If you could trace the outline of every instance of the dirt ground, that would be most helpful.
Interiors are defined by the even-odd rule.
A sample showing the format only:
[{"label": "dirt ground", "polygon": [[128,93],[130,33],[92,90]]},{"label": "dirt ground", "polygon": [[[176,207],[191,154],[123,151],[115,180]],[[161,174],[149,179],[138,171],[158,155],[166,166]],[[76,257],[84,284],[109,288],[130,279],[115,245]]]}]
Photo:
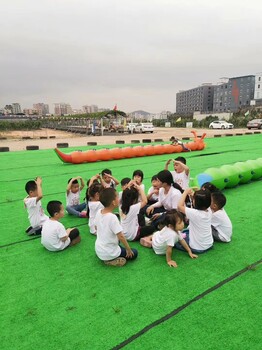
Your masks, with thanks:
[{"label": "dirt ground", "polygon": [[[137,140],[141,141],[144,139],[149,139],[153,140],[160,139],[164,141],[169,141],[170,137],[174,136],[180,139],[193,136],[190,131],[192,129],[180,128],[155,128],[154,134],[113,134],[100,136],[82,135],[50,129],[46,129],[27,131],[20,131],[0,132],[0,147],[9,147],[10,151],[26,150],[26,146],[37,146],[41,149],[48,149],[57,147],[57,143],[68,143],[70,147],[86,146],[88,142],[97,142],[98,145],[115,144],[116,140],[122,140],[126,143],[131,143],[131,140]],[[251,131],[245,129],[219,130],[207,129],[197,129],[197,135],[200,136],[205,132],[209,138],[215,135],[220,135],[241,133],[243,134]]]}]

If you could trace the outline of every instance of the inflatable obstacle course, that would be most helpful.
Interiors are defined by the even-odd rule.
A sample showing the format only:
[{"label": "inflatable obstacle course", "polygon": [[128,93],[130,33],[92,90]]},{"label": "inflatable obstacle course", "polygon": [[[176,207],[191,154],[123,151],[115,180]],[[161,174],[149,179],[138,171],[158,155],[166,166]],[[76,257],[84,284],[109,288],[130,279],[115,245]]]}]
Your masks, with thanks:
[{"label": "inflatable obstacle course", "polygon": [[222,190],[225,188],[231,188],[236,186],[240,184],[245,184],[251,181],[258,180],[262,178],[262,158],[259,158],[255,160],[250,160],[243,162],[238,162],[230,165],[224,165],[218,168],[209,168],[203,173],[199,174],[194,178],[192,182],[192,186],[201,187],[205,182],[210,182],[214,185],[219,189]]},{"label": "inflatable obstacle course", "polygon": [[205,139],[206,134],[204,134],[199,138],[194,130],[190,132],[194,134],[194,140],[184,144],[184,148],[181,144],[172,145],[174,144],[163,144],[153,145],[139,146],[119,148],[107,149],[92,150],[82,151],[75,151],[69,154],[65,154],[57,148],[54,149],[59,158],[65,163],[70,163],[77,164],[101,161],[115,160],[129,158],[150,156],[157,155],[177,153],[186,152],[187,149],[191,151],[202,150],[205,148],[204,137]]}]

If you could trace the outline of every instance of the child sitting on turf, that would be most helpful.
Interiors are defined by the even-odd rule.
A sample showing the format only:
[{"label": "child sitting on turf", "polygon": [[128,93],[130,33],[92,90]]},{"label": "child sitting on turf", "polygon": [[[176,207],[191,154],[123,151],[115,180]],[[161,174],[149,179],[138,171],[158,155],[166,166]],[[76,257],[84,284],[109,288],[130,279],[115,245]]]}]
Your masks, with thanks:
[{"label": "child sitting on turf", "polygon": [[151,185],[153,185],[149,188],[147,196],[148,203],[149,205],[153,204],[157,202],[159,198],[159,183],[157,179],[157,175],[154,175],[151,179]]},{"label": "child sitting on turf", "polygon": [[209,190],[211,194],[214,192],[216,192],[220,190],[214,185],[210,182],[206,182],[204,183],[203,183],[200,189],[205,190]]},{"label": "child sitting on turf", "polygon": [[147,247],[152,247],[155,253],[159,255],[166,255],[166,260],[167,264],[171,267],[177,267],[177,263],[172,259],[172,251],[175,244],[179,241],[180,243],[188,253],[191,258],[197,258],[197,255],[193,254],[191,250],[186,242],[183,238],[180,232],[184,227],[183,215],[176,210],[172,210],[167,212],[163,222],[164,227],[159,231],[155,232],[153,235],[146,237],[140,239],[140,244]]},{"label": "child sitting on turf", "polygon": [[[80,198],[81,192],[85,185],[83,180],[82,177],[78,176],[79,177],[72,178],[68,180],[68,183],[66,191],[66,209],[69,214],[77,216],[77,217],[86,218],[87,216],[86,212],[82,211],[87,208],[86,207],[86,203],[84,202],[80,204]],[[79,186],[78,180],[80,180],[81,184],[81,186]]]},{"label": "child sitting on turf", "polygon": [[[127,260],[133,260],[137,258],[138,253],[136,249],[131,249],[124,235],[123,234],[123,230],[116,216],[113,212],[119,205],[119,200],[117,192],[112,188],[104,188],[100,193],[100,201],[103,205],[105,209],[100,209],[96,215],[95,219],[95,223],[97,232],[97,238],[95,244],[95,252],[99,259],[103,261],[106,265],[117,266],[124,266]],[[124,246],[124,248],[119,245],[119,240]]]},{"label": "child sitting on turf", "polygon": [[33,182],[33,180],[26,182],[25,189],[28,195],[24,200],[24,205],[27,210],[28,214],[28,218],[31,225],[25,230],[28,235],[41,234],[42,226],[44,222],[48,219],[48,216],[44,214],[44,211],[41,204],[41,199],[43,198],[42,185],[42,181],[41,177],[37,177]]},{"label": "child sitting on turf", "polygon": [[41,243],[47,250],[52,251],[60,251],[65,249],[66,247],[75,245],[81,241],[81,238],[79,234],[79,230],[76,228],[71,228],[66,230],[65,228],[59,221],[64,215],[64,207],[60,201],[50,201],[47,205],[47,210],[50,216],[50,218],[44,222],[42,230]]},{"label": "child sitting on turf", "polygon": [[[210,207],[211,201],[211,193],[207,190],[199,190],[194,193],[192,189],[188,188],[184,192],[178,204],[178,210],[185,215],[189,219],[189,223],[186,240],[193,253],[203,253],[207,251],[212,248],[213,244],[213,240],[211,228],[211,217],[212,215]],[[193,196],[192,200],[194,208],[187,208],[185,202],[187,195]],[[177,242],[176,247],[181,250],[185,249]]]},{"label": "child sitting on turf", "polygon": [[121,190],[123,190],[119,192],[119,202],[121,206],[121,204],[123,191],[126,189],[129,184],[131,180],[131,178],[127,177],[125,178],[123,178],[120,183],[121,185]]},{"label": "child sitting on turf", "polygon": [[[137,240],[145,235],[151,234],[154,230],[154,228],[145,226],[145,222],[142,228],[139,222],[139,216],[140,211],[147,203],[147,199],[145,194],[141,187],[134,180],[129,183],[127,188],[123,192],[122,199],[122,203],[120,207],[120,218],[121,224],[123,228],[123,232],[127,240],[132,241]],[[141,200],[139,202],[139,196]]]},{"label": "child sitting on turf", "polygon": [[232,233],[232,225],[231,221],[226,212],[224,209],[224,207],[226,203],[226,198],[225,196],[222,192],[219,191],[211,193],[211,205],[210,207],[212,211],[211,224],[212,234],[215,241],[224,242],[229,242],[231,241]]},{"label": "child sitting on turf", "polygon": [[168,160],[165,165],[165,170],[168,170],[168,167],[171,162],[173,162],[174,166],[174,171],[171,171],[171,173],[173,177],[174,182],[180,185],[183,190],[185,190],[189,185],[190,176],[189,175],[189,168],[186,164],[186,159],[183,157],[178,156],[175,160],[171,159]]},{"label": "child sitting on turf", "polygon": [[136,184],[140,186],[141,187],[144,192],[145,190],[145,185],[141,182],[143,182],[144,175],[142,170],[135,170],[133,173],[132,179],[136,182]]},{"label": "child sitting on turf", "polygon": [[101,182],[104,188],[115,188],[119,183],[119,182],[114,176],[113,178],[112,171],[109,169],[104,169],[101,173]]},{"label": "child sitting on turf", "polygon": [[89,220],[88,224],[90,229],[90,233],[96,235],[96,230],[95,223],[94,223],[96,215],[99,210],[105,208],[102,204],[99,199],[100,193],[102,189],[103,188],[101,184],[95,182],[89,187],[88,196],[89,219]]}]

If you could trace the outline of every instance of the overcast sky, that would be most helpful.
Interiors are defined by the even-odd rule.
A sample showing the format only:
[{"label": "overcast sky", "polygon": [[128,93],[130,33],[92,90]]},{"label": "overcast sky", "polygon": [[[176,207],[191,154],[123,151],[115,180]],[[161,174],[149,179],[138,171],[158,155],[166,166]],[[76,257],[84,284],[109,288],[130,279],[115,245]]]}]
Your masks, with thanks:
[{"label": "overcast sky", "polygon": [[0,108],[14,102],[19,102],[23,108],[32,108],[33,103],[41,102],[48,103],[52,113],[54,102],[69,102],[73,108],[80,108],[84,105],[96,104],[100,107],[113,108],[116,102],[119,109],[128,112],[140,109],[155,113],[165,110],[175,111],[176,93],[180,90],[192,88],[207,82],[217,83],[221,77],[229,77],[253,74],[262,71],[262,0],[256,0],[114,0],[1,0],[0,41]]}]

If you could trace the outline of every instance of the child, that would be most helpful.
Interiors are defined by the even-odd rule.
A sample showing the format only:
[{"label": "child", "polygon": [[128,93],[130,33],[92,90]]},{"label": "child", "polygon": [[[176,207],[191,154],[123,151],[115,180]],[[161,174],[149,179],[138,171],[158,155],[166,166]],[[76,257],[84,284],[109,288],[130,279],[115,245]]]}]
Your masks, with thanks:
[{"label": "child", "polygon": [[175,146],[180,145],[182,146],[183,151],[187,152],[192,151],[189,148],[185,147],[184,143],[180,140],[177,138],[173,136],[171,138],[170,137],[171,145]]},{"label": "child", "polygon": [[[74,215],[81,218],[86,218],[87,216],[86,212],[82,212],[86,207],[86,203],[84,202],[80,204],[80,197],[81,191],[84,187],[85,185],[83,180],[82,177],[78,176],[79,177],[72,178],[68,180],[68,185],[66,191],[66,209],[69,214]],[[81,186],[79,186],[78,180],[80,180],[81,184]]]},{"label": "child", "polygon": [[109,169],[104,169],[101,173],[102,179],[101,177],[101,182],[104,188],[110,188],[108,187],[115,188],[119,183],[119,181],[115,178],[112,175],[112,171]]},{"label": "child", "polygon": [[45,215],[41,204],[41,199],[43,198],[42,187],[42,181],[41,177],[37,177],[34,182],[33,180],[26,182],[25,189],[28,195],[24,200],[24,205],[28,212],[28,217],[30,225],[26,230],[27,235],[41,234],[42,226],[44,222],[49,218]]},{"label": "child", "polygon": [[193,254],[186,242],[181,235],[180,231],[184,228],[183,215],[176,210],[172,210],[167,212],[163,223],[166,226],[160,231],[155,232],[152,236],[145,237],[140,240],[141,245],[148,247],[153,247],[154,252],[159,255],[166,255],[166,260],[167,264],[171,267],[177,267],[177,263],[172,259],[172,249],[179,240],[180,243],[188,253],[191,258],[197,258],[197,255]]},{"label": "child", "polygon": [[147,196],[148,203],[149,205],[153,204],[157,202],[159,198],[159,183],[157,177],[157,175],[154,175],[151,179],[151,185],[153,185],[149,188]]},{"label": "child", "polygon": [[[122,204],[120,208],[120,218],[121,224],[123,228],[123,232],[126,239],[130,241],[134,241],[145,235],[151,234],[155,230],[152,228],[146,227],[144,222],[142,228],[139,222],[139,216],[140,211],[147,203],[147,199],[145,194],[141,187],[133,180],[129,185],[123,192],[122,199]],[[140,196],[141,200],[138,201]]]},{"label": "child", "polygon": [[[189,188],[184,191],[178,205],[178,210],[184,214],[189,220],[189,224],[188,228],[189,232],[185,239],[187,242],[193,253],[203,253],[207,251],[212,248],[213,244],[213,240],[211,228],[211,215],[212,215],[210,207],[211,201],[211,193],[207,190],[198,190],[193,194],[193,190]],[[187,195],[193,195],[193,204],[194,208],[187,208],[185,202]],[[181,250],[185,250],[179,243],[175,246]]]},{"label": "child", "polygon": [[155,227],[159,224],[160,216],[168,210],[177,209],[177,206],[182,194],[181,195],[182,190],[178,184],[174,184],[173,178],[171,172],[167,170],[163,170],[158,173],[157,177],[160,189],[159,192],[159,197],[158,202],[151,205],[146,209],[146,213],[149,217],[153,214],[152,218],[152,222]]},{"label": "child", "polygon": [[189,178],[189,168],[186,164],[186,159],[183,157],[178,157],[174,160],[170,159],[166,162],[165,166],[165,170],[169,170],[168,169],[169,164],[173,161],[174,165],[174,171],[171,171],[171,173],[173,177],[174,182],[180,185],[183,190],[187,189],[189,185],[190,176]]},{"label": "child", "polygon": [[42,231],[41,243],[47,250],[52,251],[60,251],[65,249],[66,247],[75,245],[81,241],[81,238],[79,234],[79,230],[76,228],[70,229],[72,228],[66,230],[65,228],[59,221],[64,215],[64,207],[60,201],[50,201],[47,205],[47,210],[50,216],[50,218],[44,223]]},{"label": "child", "polygon": [[204,182],[206,183],[202,184],[201,188],[202,190],[206,190],[206,189],[210,191],[211,195],[214,192],[220,191],[219,190],[216,186],[209,182]]},{"label": "child", "polygon": [[[95,244],[95,248],[96,254],[100,260],[104,261],[105,265],[118,266],[124,266],[127,260],[133,260],[137,258],[138,253],[136,249],[131,249],[122,231],[122,227],[119,222],[116,216],[113,212],[119,205],[119,200],[117,192],[112,188],[106,188],[101,191],[100,196],[100,202],[103,204],[104,208],[99,210],[95,218],[95,223],[97,230],[97,238]],[[123,244],[125,248],[124,248],[119,245],[119,241]]]},{"label": "child", "polygon": [[224,207],[226,203],[226,198],[222,192],[219,191],[211,193],[211,206],[210,206],[212,211],[211,224],[212,234],[215,241],[224,242],[229,242],[231,241],[232,233],[232,225],[231,221],[226,212],[224,209]]},{"label": "child", "polygon": [[102,189],[102,185],[99,183],[94,182],[89,188],[88,195],[89,220],[88,224],[90,229],[90,233],[96,235],[96,230],[94,222],[95,218],[96,215],[99,210],[104,208],[99,199],[100,193]]},{"label": "child", "polygon": [[131,180],[131,178],[127,177],[125,178],[123,178],[120,183],[121,185],[121,190],[123,190],[119,192],[119,202],[121,205],[122,196],[123,192],[127,187],[129,184]]},{"label": "child", "polygon": [[133,173],[132,179],[141,187],[144,192],[145,190],[145,185],[142,183],[144,175],[142,170],[135,170]]}]

